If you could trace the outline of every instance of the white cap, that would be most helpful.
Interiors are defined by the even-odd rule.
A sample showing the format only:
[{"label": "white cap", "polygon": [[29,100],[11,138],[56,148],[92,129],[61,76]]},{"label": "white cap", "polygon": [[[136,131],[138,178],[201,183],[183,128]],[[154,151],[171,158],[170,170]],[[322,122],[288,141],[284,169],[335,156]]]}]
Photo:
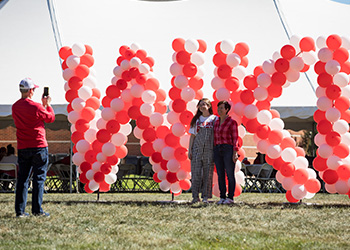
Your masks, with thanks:
[{"label": "white cap", "polygon": [[34,83],[32,79],[28,78],[24,78],[20,83],[19,85],[21,90],[27,90],[35,88],[38,88],[39,86],[35,84]]}]

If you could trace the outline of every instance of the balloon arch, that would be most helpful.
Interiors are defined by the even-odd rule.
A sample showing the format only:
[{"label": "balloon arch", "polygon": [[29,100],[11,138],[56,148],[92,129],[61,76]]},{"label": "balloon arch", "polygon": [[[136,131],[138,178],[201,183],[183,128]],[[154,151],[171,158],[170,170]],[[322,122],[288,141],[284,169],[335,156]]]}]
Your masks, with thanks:
[{"label": "balloon arch", "polygon": [[[190,176],[190,162],[187,156],[189,137],[188,131],[190,122],[196,110],[197,103],[202,97],[204,54],[206,50],[206,43],[202,40],[176,38],[172,44],[174,50],[173,63],[170,68],[172,86],[168,94],[171,100],[168,106],[170,110],[167,114],[166,94],[153,74],[154,59],[136,44],[119,47],[120,55],[117,59],[110,85],[106,90],[106,94],[101,100],[101,93],[97,87],[93,67],[94,61],[92,48],[88,45],[74,44],[71,48],[67,46],[61,48],[59,54],[63,61],[62,66],[65,83],[68,116],[71,126],[73,149],[73,161],[78,167],[80,181],[85,184],[85,191],[89,193],[96,191],[107,192],[117,178],[118,162],[127,155],[128,151],[126,147],[127,137],[132,131],[130,119],[137,120],[133,133],[140,141],[142,154],[149,157],[154,173],[153,179],[160,184],[160,189],[177,195],[191,187]],[[350,64],[349,60],[350,39],[336,35],[326,37],[320,37],[315,41],[309,37],[300,38],[294,35],[289,43],[273,54],[273,59],[267,60],[260,66],[255,67],[253,74],[246,76],[245,69],[248,64],[249,45],[225,40],[216,44],[213,62],[216,67],[211,84],[214,90],[212,103],[214,110],[219,100],[227,100],[233,104],[229,114],[239,123],[239,144],[241,148],[246,131],[253,133],[258,151],[266,155],[266,161],[277,170],[276,178],[287,191],[286,197],[289,202],[296,202],[305,198],[311,198],[319,191],[321,186],[315,171],[308,166],[304,150],[296,145],[276,110],[271,109],[270,102],[281,95],[284,88],[297,81],[301,72],[306,72],[313,64],[319,86],[316,91],[318,109],[314,115],[318,132],[314,142],[318,146],[317,155],[313,163],[314,168],[325,182],[325,188],[329,193],[349,194],[350,184],[350,135],[349,131],[350,113],[350,88],[349,84]],[[241,195],[245,177],[238,161],[235,172],[237,183],[235,196]],[[214,195],[218,195],[218,184],[214,176]],[[240,161],[245,157],[245,151],[239,148]],[[98,109],[102,103],[103,110]]]}]

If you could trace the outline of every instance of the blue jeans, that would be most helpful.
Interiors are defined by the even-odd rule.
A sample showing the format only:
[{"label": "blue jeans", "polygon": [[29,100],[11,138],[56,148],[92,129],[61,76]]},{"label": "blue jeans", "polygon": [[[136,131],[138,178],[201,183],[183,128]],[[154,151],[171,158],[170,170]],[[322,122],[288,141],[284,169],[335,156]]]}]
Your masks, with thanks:
[{"label": "blue jeans", "polygon": [[33,179],[32,202],[32,213],[35,214],[42,213],[43,211],[41,207],[43,198],[44,188],[44,183],[46,179],[47,170],[48,164],[48,147],[42,148],[32,148],[22,149],[18,150],[18,160],[19,170],[17,180],[16,190],[15,205],[15,211],[17,215],[24,214],[27,201],[28,190],[28,186],[30,174],[33,170]]},{"label": "blue jeans", "polygon": [[228,144],[219,144],[214,147],[214,161],[216,166],[218,177],[218,181],[220,193],[220,198],[225,199],[226,199],[226,181],[225,174],[227,175],[228,183],[228,198],[233,199],[235,190],[235,187],[236,183],[234,174],[235,164],[233,161],[233,146]]}]

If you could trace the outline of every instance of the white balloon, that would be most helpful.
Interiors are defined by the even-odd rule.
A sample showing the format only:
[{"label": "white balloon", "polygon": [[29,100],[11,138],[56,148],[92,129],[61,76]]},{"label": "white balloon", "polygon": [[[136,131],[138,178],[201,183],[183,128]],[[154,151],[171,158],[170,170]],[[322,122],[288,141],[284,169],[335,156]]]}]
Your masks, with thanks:
[{"label": "white balloon", "polygon": [[338,73],[333,76],[333,80],[334,84],[338,85],[340,87],[344,87],[348,85],[349,81],[350,80],[348,75],[347,74],[343,72],[340,72]]},{"label": "white balloon", "polygon": [[340,135],[344,134],[349,131],[349,124],[344,120],[340,119],[340,120],[335,121],[333,125],[333,129],[334,131],[339,133]]},{"label": "white balloon", "polygon": [[222,100],[228,101],[230,97],[230,91],[227,89],[223,87],[224,88],[219,88],[216,93],[216,96],[219,101],[224,101]]},{"label": "white balloon", "polygon": [[132,130],[132,126],[128,123],[126,124],[121,124],[120,131],[118,132],[122,133],[126,136],[130,134]]},{"label": "white balloon", "polygon": [[330,60],[326,63],[325,68],[325,70],[328,74],[333,75],[337,74],[340,70],[341,67],[338,61],[334,60]]},{"label": "white balloon", "polygon": [[233,76],[239,79],[239,80],[243,80],[243,79],[246,75],[246,69],[242,66],[240,65],[238,66],[234,68],[233,68],[232,72],[232,76]]},{"label": "white balloon", "polygon": [[229,40],[223,40],[220,44],[220,49],[223,53],[228,54],[232,53],[234,49],[234,45],[233,41]]},{"label": "white balloon", "polygon": [[158,112],[156,112],[150,115],[150,122],[152,126],[157,127],[161,126],[163,124],[164,120],[164,119],[163,115]]},{"label": "white balloon", "polygon": [[83,99],[84,100],[85,100],[89,99],[92,95],[92,89],[90,87],[86,86],[81,86],[83,87],[79,88],[78,93],[79,97]]},{"label": "white balloon", "polygon": [[342,47],[343,47],[348,50],[350,50],[350,38],[348,37],[343,36],[341,37],[342,39]]},{"label": "white balloon", "polygon": [[268,88],[266,87],[270,86],[271,82],[271,78],[269,74],[265,73],[262,73],[258,75],[257,80],[258,85],[264,88]]},{"label": "white balloon", "polygon": [[291,148],[286,148],[282,151],[281,155],[282,159],[286,162],[293,162],[295,161],[297,157],[297,153],[296,153],[295,149]]},{"label": "white balloon", "polygon": [[154,140],[153,143],[153,147],[156,152],[160,152],[161,153],[163,148],[167,146],[166,145],[163,139],[159,138],[158,138]]},{"label": "white balloon", "polygon": [[71,105],[74,111],[80,112],[85,106],[86,103],[85,102],[82,98],[76,97],[78,98],[73,99],[73,102],[72,100]]},{"label": "white balloon", "polygon": [[78,166],[80,166],[83,161],[84,163],[85,159],[84,154],[77,152],[73,154],[72,159],[73,163]]},{"label": "white balloon", "polygon": [[119,147],[126,144],[127,140],[127,137],[122,133],[119,132],[117,133],[113,135],[112,134],[111,141],[114,145]]},{"label": "white balloon", "polygon": [[106,107],[101,111],[101,115],[102,119],[105,119],[103,120],[107,121],[115,119],[115,115],[116,115],[112,108]]},{"label": "white balloon", "polygon": [[322,48],[318,51],[318,57],[320,61],[325,63],[333,59],[333,52],[329,49],[326,47]]},{"label": "white balloon", "polygon": [[64,79],[64,80],[68,81],[71,77],[75,76],[75,74],[74,70],[70,69],[71,68],[66,68],[65,70],[64,68],[62,75]]},{"label": "white balloon", "polygon": [[150,90],[145,90],[142,94],[141,99],[142,97],[143,102],[148,103],[154,103],[157,97],[156,93],[154,91]]},{"label": "white balloon", "polygon": [[174,84],[177,88],[182,89],[188,86],[188,80],[186,76],[182,75],[177,75],[179,76],[176,76],[174,80]]},{"label": "white balloon", "polygon": [[117,179],[117,175],[116,174],[111,172],[112,173],[110,173],[107,175],[105,175],[105,181],[106,183],[111,185],[111,184],[115,183]]},{"label": "white balloon", "polygon": [[262,65],[262,68],[265,73],[269,75],[271,75],[276,72],[276,70],[274,66],[275,62],[274,60],[268,59],[270,60],[265,60]]},{"label": "white balloon", "polygon": [[259,111],[259,110],[255,105],[251,104],[249,105],[247,105],[244,109],[244,114],[248,119],[252,119],[256,118]]},{"label": "white balloon", "polygon": [[97,79],[93,76],[91,74],[89,75],[85,78],[83,80],[83,85],[86,86],[90,87],[91,88],[96,88]]},{"label": "white balloon", "polygon": [[161,180],[163,181],[159,184],[159,188],[164,192],[166,192],[170,190],[170,186],[171,184],[166,180]]},{"label": "white balloon", "polygon": [[116,150],[116,148],[114,144],[110,142],[106,142],[108,143],[104,143],[102,147],[102,153],[107,156],[111,156],[115,154]]},{"label": "white balloon", "polygon": [[317,57],[315,52],[314,51],[310,51],[308,52],[303,52],[302,54],[302,58],[306,64],[311,65],[315,64],[317,60]]},{"label": "white balloon", "polygon": [[173,76],[177,76],[182,74],[182,67],[181,65],[177,63],[173,63],[170,67],[170,72]]},{"label": "white balloon", "polygon": [[153,114],[155,109],[153,105],[149,103],[144,103],[140,106],[140,110],[141,114],[148,117],[152,115]]},{"label": "white balloon", "polygon": [[188,148],[189,147],[189,143],[190,135],[188,134],[183,135],[185,136],[180,137],[180,145],[185,148]]},{"label": "white balloon", "polygon": [[333,153],[333,151],[332,147],[325,143],[325,144],[320,145],[317,151],[318,151],[319,156],[323,157],[321,158],[326,158],[330,157]]},{"label": "white balloon", "polygon": [[124,101],[120,98],[115,98],[111,100],[110,105],[111,109],[116,112],[122,111],[124,108]]},{"label": "white balloon", "polygon": [[79,140],[76,145],[76,148],[78,152],[84,154],[86,152],[90,149],[90,143],[86,140]]},{"label": "white balloon", "polygon": [[95,162],[92,164],[92,169],[95,173],[96,172],[100,171],[100,168],[102,164],[100,163],[102,162],[97,162],[99,161]]},{"label": "white balloon", "polygon": [[76,111],[72,110],[74,111],[69,112],[67,118],[70,123],[75,124],[78,119],[80,119],[80,113]]},{"label": "white balloon", "polygon": [[197,40],[193,39],[189,39],[185,41],[185,45],[184,47],[187,52],[192,53],[196,52],[199,48],[199,44]]},{"label": "white balloon", "polygon": [[343,163],[340,157],[339,157],[335,155],[332,155],[328,158],[327,159],[326,163],[329,169],[336,170],[339,166],[343,164]]},{"label": "white balloon", "polygon": [[144,87],[142,85],[138,84],[133,84],[135,85],[131,86],[130,91],[131,95],[136,98],[140,98],[141,97],[143,92],[144,92]]},{"label": "white balloon", "polygon": [[213,89],[217,90],[217,89],[225,87],[225,83],[223,79],[222,81],[222,79],[218,77],[214,77],[211,82],[211,85]]},{"label": "white balloon", "polygon": [[262,101],[267,99],[266,98],[268,97],[268,92],[266,88],[260,86],[256,88],[255,88],[253,93],[256,100],[257,99],[258,101]]},{"label": "white balloon", "polygon": [[148,64],[144,63],[143,63],[141,64],[140,64],[138,68],[140,73],[147,74],[150,70],[150,66]]},{"label": "white balloon", "polygon": [[140,59],[137,57],[133,57],[130,61],[130,66],[133,67],[140,67],[138,66],[142,63],[141,59]]},{"label": "white balloon", "polygon": [[72,48],[72,52],[74,56],[75,55],[79,57],[83,56],[85,54],[86,50],[85,45],[81,43],[75,43],[77,44],[73,44]]},{"label": "white balloon", "polygon": [[204,53],[200,52],[196,52],[192,54],[191,57],[191,62],[199,66],[203,65],[205,61]]},{"label": "white balloon", "polygon": [[228,54],[226,58],[226,63],[231,67],[236,67],[241,63],[241,59],[239,55],[235,53],[230,53],[232,54]]},{"label": "white balloon", "polygon": [[335,122],[339,120],[341,116],[341,115],[340,111],[336,108],[332,108],[334,107],[327,109],[325,115],[326,119],[331,122]]},{"label": "white balloon", "polygon": [[283,120],[282,120],[279,118],[274,118],[270,121],[269,125],[272,131],[273,130],[283,130],[284,126],[284,124]]},{"label": "white balloon", "polygon": [[80,57],[74,55],[70,55],[66,60],[66,63],[69,68],[74,70],[80,63]]},{"label": "white balloon", "polygon": [[316,89],[316,94],[317,98],[319,98],[323,96],[326,96],[326,88],[324,88],[320,86],[319,85]]},{"label": "white balloon", "polygon": [[96,157],[97,161],[101,163],[102,163],[106,162],[107,158],[106,155],[105,155],[101,152],[97,154]]},{"label": "white balloon", "polygon": [[121,76],[124,71],[120,66],[116,66],[113,70],[113,74],[117,77],[121,77]]},{"label": "white balloon", "polygon": [[324,47],[327,47],[326,42],[326,38],[323,36],[319,36],[316,40],[316,46],[320,49]]},{"label": "white balloon", "polygon": [[302,58],[300,57],[293,57],[290,61],[290,66],[293,70],[298,71],[302,70],[304,67],[304,62]]},{"label": "white balloon", "polygon": [[319,110],[320,109],[322,111],[326,111],[330,108],[332,107],[333,102],[328,97],[324,96],[322,97],[321,97],[317,100],[317,104],[316,104]]},{"label": "white balloon", "polygon": [[186,102],[188,102],[194,99],[196,94],[194,90],[193,89],[189,87],[186,87],[181,90],[181,98]]}]

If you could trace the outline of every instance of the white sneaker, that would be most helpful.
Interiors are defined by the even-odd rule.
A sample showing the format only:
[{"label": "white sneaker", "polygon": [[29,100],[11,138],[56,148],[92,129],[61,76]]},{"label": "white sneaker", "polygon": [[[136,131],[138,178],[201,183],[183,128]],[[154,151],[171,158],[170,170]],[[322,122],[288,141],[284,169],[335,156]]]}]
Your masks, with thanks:
[{"label": "white sneaker", "polygon": [[191,202],[192,204],[200,202],[200,199],[198,198],[193,198],[193,200]]},{"label": "white sneaker", "polygon": [[225,198],[227,199],[222,203],[225,204],[233,204],[234,202],[235,201],[229,198]]},{"label": "white sneaker", "polygon": [[225,200],[226,199],[221,198],[216,204],[220,204],[218,205],[223,204],[224,204]]},{"label": "white sneaker", "polygon": [[202,202],[204,203],[208,203],[208,198],[203,198]]}]

